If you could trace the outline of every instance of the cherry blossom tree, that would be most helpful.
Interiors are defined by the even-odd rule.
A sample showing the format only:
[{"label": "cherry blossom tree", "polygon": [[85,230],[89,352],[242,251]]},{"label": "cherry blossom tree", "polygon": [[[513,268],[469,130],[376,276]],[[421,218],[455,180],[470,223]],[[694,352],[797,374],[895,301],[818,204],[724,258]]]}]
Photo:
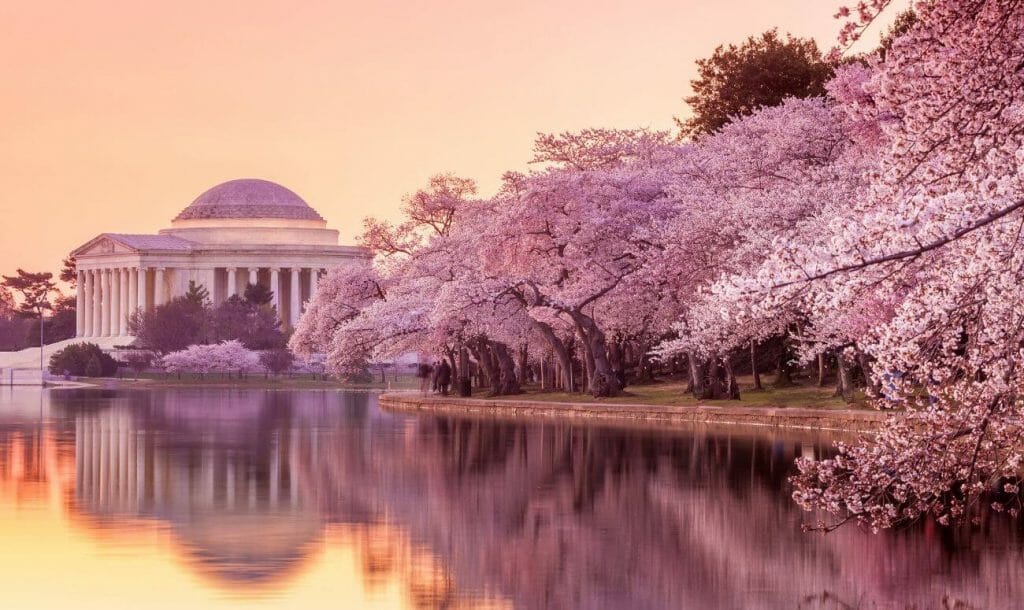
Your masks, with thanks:
[{"label": "cherry blossom tree", "polygon": [[192,345],[182,350],[166,354],[161,359],[161,365],[166,371],[175,373],[186,372],[205,373],[216,372],[241,374],[258,370],[262,367],[260,360],[259,353],[245,348],[240,341],[232,340],[216,344],[200,345]]},{"label": "cherry blossom tree", "polygon": [[666,134],[643,131],[589,130],[581,133],[539,137],[534,161],[551,165],[528,175],[507,175],[504,189],[495,197],[495,215],[481,231],[479,252],[483,274],[506,285],[504,291],[518,298],[536,320],[554,315],[574,327],[583,347],[590,392],[597,396],[615,396],[623,386],[608,358],[607,334],[593,312],[600,301],[617,291],[627,292],[629,280],[646,266],[652,252],[661,248],[656,227],[673,217],[674,203],[665,190],[664,161],[676,154]]},{"label": "cherry blossom tree", "polygon": [[[917,20],[893,44],[863,89],[873,103],[885,141],[878,170],[860,207],[862,221],[836,228],[827,247],[775,268],[772,281],[782,291],[797,287],[812,295],[816,309],[852,309],[865,292],[883,297],[884,305],[859,329],[865,349],[875,358],[874,377],[886,387],[887,403],[906,406],[877,437],[841,449],[836,459],[802,463],[794,497],[806,507],[826,509],[838,519],[822,528],[852,520],[877,528],[892,527],[930,514],[943,523],[971,518],[986,497],[997,508],[1018,512],[1022,430],[1022,293],[1024,261],[1019,248],[1024,202],[1020,172],[1024,156],[1024,8],[1014,1],[939,1],[914,3]],[[863,3],[845,27],[842,40],[854,40],[889,2]]]}]

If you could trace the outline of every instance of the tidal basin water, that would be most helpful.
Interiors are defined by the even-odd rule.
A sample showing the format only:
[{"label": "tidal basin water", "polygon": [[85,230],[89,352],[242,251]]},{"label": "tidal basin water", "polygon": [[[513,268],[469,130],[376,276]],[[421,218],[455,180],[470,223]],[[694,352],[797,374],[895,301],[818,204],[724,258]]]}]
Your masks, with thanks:
[{"label": "tidal basin water", "polygon": [[273,391],[206,389],[136,391],[0,389],[0,608],[53,608],[303,608],[855,608],[1014,607],[1024,599],[1021,527],[1004,516],[989,516],[980,526],[951,530],[926,522],[901,532],[873,535],[850,527],[826,536],[801,532],[800,523],[810,518],[791,503],[786,481],[797,455],[823,455],[832,438],[805,432],[783,434],[728,428],[665,431],[551,423],[527,424],[446,418],[417,418],[381,412],[374,394],[325,391]]}]

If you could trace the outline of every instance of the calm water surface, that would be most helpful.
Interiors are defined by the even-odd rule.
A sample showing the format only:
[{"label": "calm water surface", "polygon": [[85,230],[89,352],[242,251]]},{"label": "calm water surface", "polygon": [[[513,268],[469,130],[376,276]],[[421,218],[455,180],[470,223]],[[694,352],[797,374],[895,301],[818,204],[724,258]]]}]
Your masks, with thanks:
[{"label": "calm water surface", "polygon": [[555,424],[533,425],[392,415],[377,408],[375,395],[362,393],[228,390],[81,391],[0,388],[0,607],[5,608],[661,608],[856,608],[1015,607],[1024,593],[1021,529],[1004,517],[991,517],[979,527],[951,531],[927,522],[904,532],[875,536],[850,528],[825,536],[800,532],[806,518],[789,500],[786,479],[797,455],[820,455],[832,439],[807,433],[772,435],[733,428],[667,432]]}]

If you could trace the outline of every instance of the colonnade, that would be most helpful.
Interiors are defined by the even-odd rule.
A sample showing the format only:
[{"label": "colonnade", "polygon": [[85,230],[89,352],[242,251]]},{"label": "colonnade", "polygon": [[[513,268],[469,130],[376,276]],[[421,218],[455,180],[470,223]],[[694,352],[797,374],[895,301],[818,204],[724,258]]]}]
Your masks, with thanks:
[{"label": "colonnade", "polygon": [[[78,270],[77,313],[77,334],[81,337],[128,336],[128,317],[137,309],[146,309],[148,302],[148,269],[140,267],[116,267],[101,269]],[[153,268],[154,304],[158,305],[165,302],[164,267]]]},{"label": "colonnade", "polygon": [[[205,273],[205,280],[196,280],[197,284],[205,286],[212,298],[216,290],[216,272],[223,268],[221,279],[226,273],[226,299],[239,293],[240,278],[245,278],[247,284],[259,284],[259,267],[232,267],[202,270],[172,269],[165,267],[112,267],[96,269],[83,269],[78,271],[77,312],[77,337],[128,336],[128,319],[135,310],[145,311],[163,304],[175,296],[173,289],[168,289],[169,280],[177,280],[174,271]],[[273,304],[287,327],[294,328],[297,324],[306,300],[311,299],[317,290],[322,269],[294,267],[263,267],[269,271],[269,287],[273,294]],[[290,282],[287,288],[288,303],[282,302],[282,295],[285,291],[281,281],[281,273],[285,268],[289,271]],[[308,298],[302,299],[301,275],[308,272]],[[175,286],[182,282],[170,281]]]}]

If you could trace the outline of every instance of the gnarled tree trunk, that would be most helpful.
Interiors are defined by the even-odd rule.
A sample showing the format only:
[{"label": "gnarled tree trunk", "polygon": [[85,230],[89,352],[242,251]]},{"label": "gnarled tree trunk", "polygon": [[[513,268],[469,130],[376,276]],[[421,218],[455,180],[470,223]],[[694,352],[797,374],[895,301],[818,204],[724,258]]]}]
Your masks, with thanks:
[{"label": "gnarled tree trunk", "polygon": [[491,386],[491,396],[498,394],[500,375],[494,363],[493,356],[489,346],[489,341],[484,338],[480,337],[473,340],[468,344],[473,354],[486,378],[486,382]]},{"label": "gnarled tree trunk", "polygon": [[519,394],[521,390],[516,371],[515,363],[512,358],[506,345],[500,342],[492,341],[489,346],[495,357],[498,367],[498,375],[497,394],[503,395]]},{"label": "gnarled tree trunk", "polygon": [[593,373],[588,378],[588,385],[590,393],[596,397],[609,397],[618,395],[622,389],[618,378],[612,369],[607,357],[606,339],[604,333],[590,317],[579,312],[572,312],[572,318],[581,331],[590,357],[593,361]]}]

